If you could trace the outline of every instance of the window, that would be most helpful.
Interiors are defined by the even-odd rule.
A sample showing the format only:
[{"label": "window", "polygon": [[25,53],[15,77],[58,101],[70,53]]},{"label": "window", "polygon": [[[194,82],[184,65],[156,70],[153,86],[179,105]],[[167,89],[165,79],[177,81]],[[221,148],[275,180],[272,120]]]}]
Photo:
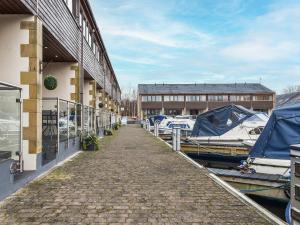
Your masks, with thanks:
[{"label": "window", "polygon": [[175,116],[173,115],[177,116],[175,115],[181,115],[182,113],[182,109],[165,109],[165,113],[166,115]]},{"label": "window", "polygon": [[142,101],[145,102],[161,102],[162,101],[162,97],[160,96],[142,96]]},{"label": "window", "polygon": [[230,95],[230,101],[250,101],[250,95]]},{"label": "window", "polygon": [[95,53],[96,57],[99,62],[99,49],[97,45],[95,45],[95,50],[96,48]]},{"label": "window", "polygon": [[220,102],[224,101],[228,101],[228,96],[226,95],[209,95],[208,97],[208,101],[222,101]]},{"label": "window", "polygon": [[177,101],[179,101],[183,102],[184,100],[184,96],[177,96]]},{"label": "window", "polygon": [[147,109],[143,110],[144,115],[146,116],[157,115],[161,114],[161,111],[158,109]]},{"label": "window", "polygon": [[273,100],[273,96],[271,95],[256,95],[258,96],[253,96],[253,100],[256,101],[272,101]]},{"label": "window", "polygon": [[86,21],[85,30],[85,36],[87,41],[89,38],[89,33],[90,35],[89,29],[89,27]]},{"label": "window", "polygon": [[80,11],[79,18],[79,24],[81,28],[82,26],[82,13]]},{"label": "window", "polygon": [[170,102],[175,101],[183,102],[184,100],[184,96],[183,95],[177,96],[173,95],[169,95],[171,96],[164,96],[164,100],[165,102],[169,102],[170,100]]},{"label": "window", "polygon": [[90,32],[89,34],[89,38],[88,42],[90,47],[92,47],[92,36]]},{"label": "window", "polygon": [[186,101],[189,102],[193,102],[206,101],[206,96],[204,95],[199,95],[193,96],[190,95],[186,96]]},{"label": "window", "polygon": [[86,22],[84,18],[83,20],[83,34],[85,38],[86,36]]}]

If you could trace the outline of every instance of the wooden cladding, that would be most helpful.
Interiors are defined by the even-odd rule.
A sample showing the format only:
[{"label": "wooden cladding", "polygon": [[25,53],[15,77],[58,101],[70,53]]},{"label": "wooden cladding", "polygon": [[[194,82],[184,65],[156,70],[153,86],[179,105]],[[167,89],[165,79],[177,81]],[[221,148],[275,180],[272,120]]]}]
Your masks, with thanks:
[{"label": "wooden cladding", "polygon": [[101,87],[104,87],[104,74],[100,64],[91,50],[90,46],[88,44],[84,39],[83,41],[83,66],[86,71],[94,78]]},{"label": "wooden cladding", "polygon": [[[44,27],[44,33],[49,33],[49,35],[45,35],[45,40],[49,44],[47,52],[44,48],[46,55],[45,60],[76,62],[83,63],[83,69],[88,72],[91,77],[103,88],[105,87],[105,91],[110,95],[114,94],[114,100],[120,99],[120,95],[114,93],[120,91],[120,89],[106,52],[99,32],[95,22],[90,8],[87,7],[88,3],[87,0],[79,1],[74,1],[73,14],[69,9],[63,0],[47,1],[49,0],[22,0],[19,2],[23,3],[24,8],[40,18]],[[103,58],[99,58],[99,53],[95,55],[95,51],[91,48],[87,42],[82,36],[80,25],[76,20],[79,20],[80,10],[84,10],[91,24],[90,30],[93,35],[99,49]],[[32,49],[27,46],[23,46],[24,50],[29,52]],[[112,93],[112,84],[118,89]],[[20,9],[21,4],[14,4]],[[29,13],[24,10],[24,11],[18,13]],[[58,46],[57,42],[61,45],[62,46]],[[60,49],[65,49],[62,51],[58,50]],[[57,54],[59,56],[55,58]],[[34,54],[35,51],[31,52]]]}]

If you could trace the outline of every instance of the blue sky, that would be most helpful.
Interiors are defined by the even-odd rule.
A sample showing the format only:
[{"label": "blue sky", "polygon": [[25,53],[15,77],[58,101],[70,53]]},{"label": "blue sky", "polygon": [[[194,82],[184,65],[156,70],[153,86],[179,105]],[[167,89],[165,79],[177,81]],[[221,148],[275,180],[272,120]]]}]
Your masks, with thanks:
[{"label": "blue sky", "polygon": [[279,1],[261,0],[126,0],[90,0],[95,16],[120,85],[123,89],[134,88],[139,83],[215,83],[238,82],[260,82],[279,93],[288,85],[300,85],[300,1],[285,0]]}]

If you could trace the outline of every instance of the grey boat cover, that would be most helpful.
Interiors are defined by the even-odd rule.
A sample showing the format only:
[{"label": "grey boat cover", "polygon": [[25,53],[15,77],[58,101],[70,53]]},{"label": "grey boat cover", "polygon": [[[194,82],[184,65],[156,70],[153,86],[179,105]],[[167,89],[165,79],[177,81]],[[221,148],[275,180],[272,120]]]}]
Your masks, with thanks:
[{"label": "grey boat cover", "polygon": [[231,104],[223,107],[218,108],[211,110],[199,115],[196,120],[192,133],[192,137],[207,136],[220,136],[242,123],[242,122],[255,115],[255,112],[238,105]]},{"label": "grey boat cover", "polygon": [[253,147],[250,152],[250,157],[258,157],[278,159],[290,159],[290,145],[295,144],[300,144],[300,103],[298,103],[293,105],[280,108],[273,111],[271,116],[263,131]]}]

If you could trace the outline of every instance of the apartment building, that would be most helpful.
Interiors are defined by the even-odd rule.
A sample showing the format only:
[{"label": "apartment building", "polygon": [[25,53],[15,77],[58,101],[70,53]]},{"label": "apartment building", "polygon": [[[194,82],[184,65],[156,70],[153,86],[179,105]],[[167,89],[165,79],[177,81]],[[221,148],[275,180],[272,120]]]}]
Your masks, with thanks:
[{"label": "apartment building", "polygon": [[143,119],[151,115],[161,114],[170,115],[197,115],[208,110],[230,104],[234,104],[241,105],[252,110],[265,112],[270,114],[271,110],[274,108],[275,92],[261,84],[257,83],[232,83],[228,84],[138,84],[138,111],[139,117]]},{"label": "apartment building", "polygon": [[[88,0],[56,0],[52,1],[44,0],[39,1],[35,0],[2,0],[0,4],[0,128],[1,135],[0,142],[0,199],[17,189],[22,183],[26,182],[80,149],[80,135],[87,133],[97,133],[117,120],[121,98],[121,90],[108,55]],[[51,77],[56,80],[57,86],[54,90],[45,88],[45,78]],[[25,173],[27,178],[22,177]]]}]

